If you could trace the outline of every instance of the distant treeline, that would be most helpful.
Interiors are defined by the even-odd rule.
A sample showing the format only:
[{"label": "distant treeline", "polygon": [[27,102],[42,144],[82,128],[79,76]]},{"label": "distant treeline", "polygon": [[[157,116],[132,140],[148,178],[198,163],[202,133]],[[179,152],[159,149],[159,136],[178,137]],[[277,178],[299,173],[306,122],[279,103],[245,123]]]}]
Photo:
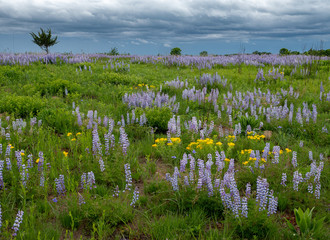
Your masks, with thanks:
[{"label": "distant treeline", "polygon": [[302,54],[305,55],[322,56],[330,56],[330,49],[322,50],[324,49],[318,50],[312,49],[312,48],[309,50],[301,53],[298,51],[291,51],[285,48],[281,48],[279,52],[280,55],[298,55]]}]

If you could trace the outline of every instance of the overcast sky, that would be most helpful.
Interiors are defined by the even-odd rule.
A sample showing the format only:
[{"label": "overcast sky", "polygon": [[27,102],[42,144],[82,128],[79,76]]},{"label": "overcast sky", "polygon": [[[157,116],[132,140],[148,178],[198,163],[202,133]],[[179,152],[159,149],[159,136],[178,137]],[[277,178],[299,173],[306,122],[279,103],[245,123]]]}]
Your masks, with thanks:
[{"label": "overcast sky", "polygon": [[312,48],[330,48],[330,0],[171,0],[78,0],[0,0],[0,52],[41,52],[40,48],[32,43],[29,33],[38,31],[42,28],[51,28],[53,34],[58,36],[59,43],[51,48],[50,52],[62,52],[85,53],[108,52],[112,47],[117,47],[119,52],[143,55],[150,54],[169,54],[171,47],[181,47],[183,54],[197,54],[204,50],[214,54],[220,54],[244,52],[248,53],[256,50],[276,53],[283,47],[293,50],[302,51]]}]

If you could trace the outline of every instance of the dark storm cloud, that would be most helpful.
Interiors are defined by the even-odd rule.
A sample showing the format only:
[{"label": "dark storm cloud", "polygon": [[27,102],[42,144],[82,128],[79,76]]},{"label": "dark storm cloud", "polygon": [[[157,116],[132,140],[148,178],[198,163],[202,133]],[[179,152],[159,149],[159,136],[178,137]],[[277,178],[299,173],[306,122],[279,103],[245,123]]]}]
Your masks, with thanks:
[{"label": "dark storm cloud", "polygon": [[299,0],[272,0],[266,1],[262,0],[246,1],[242,0],[236,1],[209,0],[187,1],[163,1],[159,0],[147,1],[134,1],[130,0],[124,1],[89,0],[73,1],[68,0],[50,1],[35,0],[25,1],[14,1],[0,0],[0,32],[5,33],[24,33],[38,30],[41,27],[51,27],[59,36],[93,38],[122,39],[130,40],[134,44],[146,44],[154,42],[165,43],[173,41],[189,41],[203,39],[220,39],[224,40],[282,38],[330,36],[330,5],[328,0],[303,1]]}]

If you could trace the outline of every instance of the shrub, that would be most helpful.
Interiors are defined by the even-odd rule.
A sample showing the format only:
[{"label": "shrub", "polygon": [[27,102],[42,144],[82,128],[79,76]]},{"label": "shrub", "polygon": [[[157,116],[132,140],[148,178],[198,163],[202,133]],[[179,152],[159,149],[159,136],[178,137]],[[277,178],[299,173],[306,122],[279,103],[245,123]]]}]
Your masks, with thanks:
[{"label": "shrub", "polygon": [[14,114],[15,117],[20,117],[24,118],[29,116],[30,114],[33,115],[37,115],[37,113],[43,109],[46,105],[46,104],[42,99],[34,97],[27,96],[23,96],[7,95],[8,96],[3,96],[0,100],[0,113],[6,112],[9,114]]},{"label": "shrub", "polygon": [[78,130],[78,126],[76,122],[76,118],[72,115],[72,113],[63,109],[59,109],[51,108],[52,109],[47,108],[42,111],[38,114],[38,118],[43,120],[44,125],[48,126],[52,128],[58,133],[64,134],[68,132],[74,132]]},{"label": "shrub", "polygon": [[150,126],[158,129],[155,131],[165,133],[167,130],[168,126],[168,122],[172,116],[172,113],[170,109],[168,108],[151,108],[153,109],[148,109],[146,112],[146,118],[147,116],[149,126]]}]

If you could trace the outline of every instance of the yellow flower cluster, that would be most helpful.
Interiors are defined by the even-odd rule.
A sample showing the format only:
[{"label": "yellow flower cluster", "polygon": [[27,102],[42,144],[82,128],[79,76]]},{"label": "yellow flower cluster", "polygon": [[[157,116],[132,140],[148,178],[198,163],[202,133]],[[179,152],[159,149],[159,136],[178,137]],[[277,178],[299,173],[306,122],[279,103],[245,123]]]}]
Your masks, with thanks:
[{"label": "yellow flower cluster", "polygon": [[[155,144],[152,145],[152,147],[158,147],[156,146],[164,144],[169,140],[166,138],[158,138],[155,140]],[[181,139],[179,138],[170,138],[171,140],[171,142],[169,142],[165,145],[172,146],[174,144],[181,143]]]},{"label": "yellow flower cluster", "polygon": [[233,141],[236,137],[235,135],[229,135],[225,138],[229,141]]},{"label": "yellow flower cluster", "polygon": [[[257,158],[255,158],[249,157],[248,161],[244,161],[243,164],[243,165],[247,165],[248,163],[253,162],[257,160]],[[260,161],[265,162],[266,162],[265,158],[261,158]]]},{"label": "yellow flower cluster", "polygon": [[255,135],[253,136],[247,136],[248,139],[255,140],[261,140],[265,138],[265,135]]},{"label": "yellow flower cluster", "polygon": [[214,143],[214,140],[209,138],[205,138],[207,139],[199,139],[195,142],[191,142],[186,148],[188,150],[194,149],[194,148],[198,149],[202,149],[208,146],[213,146],[215,144],[217,146],[222,146],[222,144],[223,143],[219,142]]}]

